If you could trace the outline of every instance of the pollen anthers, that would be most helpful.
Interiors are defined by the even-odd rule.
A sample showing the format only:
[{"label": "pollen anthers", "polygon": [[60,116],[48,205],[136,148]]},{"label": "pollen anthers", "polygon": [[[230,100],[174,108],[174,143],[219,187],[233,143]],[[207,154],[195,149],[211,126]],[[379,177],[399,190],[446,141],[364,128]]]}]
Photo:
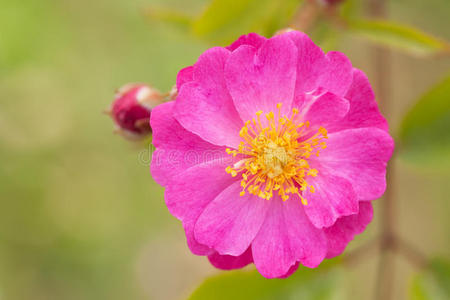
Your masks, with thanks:
[{"label": "pollen anthers", "polygon": [[316,133],[312,132],[309,121],[301,122],[298,109],[293,108],[290,118],[281,115],[281,102],[277,106],[277,114],[270,112],[265,114],[266,121],[264,127],[261,118],[263,111],[256,111],[256,118],[247,121],[238,134],[243,138],[236,150],[226,149],[227,153],[234,156],[241,154],[244,158],[233,165],[226,168],[226,172],[233,176],[242,176],[241,184],[242,188],[240,195],[245,195],[246,191],[252,194],[268,200],[272,198],[275,191],[285,201],[289,198],[289,194],[295,194],[299,196],[303,204],[307,206],[307,200],[303,197],[302,192],[308,189],[312,193],[316,192],[314,186],[307,183],[307,176],[316,177],[319,170],[310,167],[307,160],[312,155],[319,156],[320,150],[326,148],[327,130],[320,126]]}]

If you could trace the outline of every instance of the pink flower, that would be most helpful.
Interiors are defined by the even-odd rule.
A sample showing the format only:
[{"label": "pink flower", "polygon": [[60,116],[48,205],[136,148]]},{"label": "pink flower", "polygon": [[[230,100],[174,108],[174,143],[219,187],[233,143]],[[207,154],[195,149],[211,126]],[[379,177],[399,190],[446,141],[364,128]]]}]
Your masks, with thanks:
[{"label": "pink flower", "polygon": [[107,113],[112,117],[116,125],[116,132],[130,139],[139,139],[148,136],[151,132],[149,121],[152,108],[163,102],[163,97],[161,93],[155,89],[144,84],[127,84],[119,89],[116,95],[115,99]]},{"label": "pink flower", "polygon": [[181,70],[177,77],[178,96],[175,101],[160,105],[153,110],[151,124],[154,134],[153,142],[156,149],[152,160],[151,171],[156,181],[165,187],[165,199],[170,212],[183,222],[189,248],[194,254],[207,256],[214,266],[224,269],[240,268],[252,262],[263,276],[269,278],[289,276],[300,264],[312,268],[317,267],[323,260],[341,254],[355,235],[361,233],[372,219],[373,211],[370,201],[379,198],[384,192],[386,166],[394,147],[387,123],[379,111],[370,85],[364,73],[354,68],[346,56],[338,52],[323,53],[304,33],[292,31],[267,39],[255,34],[244,35],[227,48],[216,47],[205,51],[194,65]]}]

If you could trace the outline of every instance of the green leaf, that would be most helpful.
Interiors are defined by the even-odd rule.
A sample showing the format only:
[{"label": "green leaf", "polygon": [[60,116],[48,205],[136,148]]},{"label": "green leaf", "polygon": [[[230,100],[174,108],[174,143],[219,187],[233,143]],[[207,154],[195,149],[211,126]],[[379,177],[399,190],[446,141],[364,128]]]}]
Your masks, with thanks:
[{"label": "green leaf", "polygon": [[423,276],[419,275],[415,275],[417,276],[414,276],[411,282],[409,293],[410,297],[409,296],[410,300],[426,300],[431,299],[427,293],[424,287],[423,282]]},{"label": "green leaf", "polygon": [[405,116],[401,125],[399,138],[401,149],[400,153],[407,159],[417,163],[435,163],[441,166],[447,165],[450,161],[450,75],[424,95]]},{"label": "green leaf", "polygon": [[192,30],[195,35],[206,39],[216,43],[225,44],[234,40],[240,35],[250,32],[256,32],[268,36],[280,29],[287,26],[290,20],[294,14],[301,1],[295,0],[242,0],[238,1],[230,0],[212,0],[204,12],[194,21]]},{"label": "green leaf", "polygon": [[198,287],[190,297],[189,300],[208,300],[212,299],[219,300],[227,300],[231,299],[236,300],[245,300],[294,299],[331,299],[335,285],[337,275],[336,270],[329,270],[330,266],[334,265],[336,261],[332,260],[315,269],[310,269],[302,267],[290,277],[285,279],[267,279],[261,276],[256,270],[250,271],[233,271],[225,272],[219,275],[208,278]]},{"label": "green leaf", "polygon": [[443,258],[438,258],[431,261],[431,269],[433,276],[437,283],[437,284],[444,294],[446,295],[447,299],[449,299],[450,297],[450,261],[442,259]]},{"label": "green leaf", "polygon": [[444,54],[450,54],[450,47],[449,43],[432,36],[412,27],[388,21],[380,20],[349,20],[348,23],[349,29],[356,34],[373,42],[401,50],[408,53],[420,56],[424,56]]},{"label": "green leaf", "polygon": [[415,275],[412,280],[409,291],[409,298],[412,300],[439,300],[450,299],[450,262],[441,258],[437,258],[432,260],[429,267],[421,273]]}]

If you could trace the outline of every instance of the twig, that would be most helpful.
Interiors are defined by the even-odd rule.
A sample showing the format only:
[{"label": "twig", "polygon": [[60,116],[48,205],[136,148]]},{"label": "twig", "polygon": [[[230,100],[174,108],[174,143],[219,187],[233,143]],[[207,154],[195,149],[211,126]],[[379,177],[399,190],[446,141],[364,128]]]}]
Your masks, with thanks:
[{"label": "twig", "polygon": [[426,268],[429,264],[427,257],[414,246],[407,241],[402,238],[398,236],[396,236],[394,244],[395,250],[400,254],[404,256],[409,262],[415,266],[420,269],[422,269]]},{"label": "twig", "polygon": [[347,254],[343,257],[342,262],[346,265],[350,266],[358,262],[359,261],[363,258],[369,255],[373,251],[378,249],[377,245],[381,242],[379,238],[374,238],[357,248],[353,250]]},{"label": "twig", "polygon": [[393,265],[394,262],[393,257],[393,253],[387,249],[382,251],[378,265],[378,270],[377,270],[375,291],[374,295],[374,299],[377,300],[384,299],[382,300],[392,299],[392,286],[394,274],[394,270]]},{"label": "twig", "polygon": [[[380,217],[381,217],[381,242],[380,247],[381,255],[377,272],[375,290],[375,299],[383,299],[388,300],[392,299],[392,281],[394,270],[393,252],[391,252],[395,240],[393,232],[394,224],[394,195],[393,186],[395,161],[392,157],[386,173],[387,187],[384,197],[381,203],[382,205]],[[375,66],[375,87],[379,102],[381,111],[390,119],[389,95],[391,78],[391,70],[390,51],[376,46],[373,50],[373,59]],[[368,0],[369,12],[373,17],[382,18],[386,16],[386,4],[387,0]]]},{"label": "twig", "polygon": [[316,0],[307,0],[298,10],[293,18],[291,23],[289,27],[298,30],[305,32],[309,30],[314,24],[321,13],[321,8]]}]

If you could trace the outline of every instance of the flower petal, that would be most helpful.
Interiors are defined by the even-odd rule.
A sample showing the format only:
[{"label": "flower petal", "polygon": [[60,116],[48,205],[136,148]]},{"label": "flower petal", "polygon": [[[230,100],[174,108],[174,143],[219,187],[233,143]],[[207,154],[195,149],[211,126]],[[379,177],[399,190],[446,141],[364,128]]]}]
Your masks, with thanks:
[{"label": "flower petal", "polygon": [[181,89],[182,85],[193,80],[193,66],[189,66],[182,69],[178,72],[176,82],[178,92]]},{"label": "flower petal", "polygon": [[308,177],[307,182],[315,188],[314,194],[308,189],[304,192],[304,196],[307,200],[307,205],[305,205],[305,211],[312,223],[318,228],[328,227],[334,224],[338,218],[345,216],[354,214],[358,212],[358,200],[351,184],[348,180],[330,173],[325,173],[322,169],[317,166],[313,166],[320,170],[317,177]]},{"label": "flower petal", "polygon": [[211,252],[208,247],[199,244],[194,237],[194,226],[198,218],[210,202],[226,188],[232,184],[236,179],[227,174],[225,170],[227,163],[220,159],[202,163],[190,168],[174,177],[171,182],[167,187],[165,193],[165,200],[170,213],[182,221],[186,232],[186,235],[191,251],[195,254],[203,255]]},{"label": "flower petal", "polygon": [[299,262],[296,263],[292,266],[291,267],[286,274],[285,274],[281,276],[276,278],[287,278],[293,274],[295,272],[296,272],[299,266]]},{"label": "flower petal", "polygon": [[325,256],[326,250],[326,240],[321,230],[318,230],[310,221],[306,214],[303,206],[298,196],[293,196],[283,203],[285,220],[290,238],[291,238],[291,247],[295,254],[296,260],[306,267],[312,268],[316,267],[321,263]]},{"label": "flower petal", "polygon": [[240,142],[239,131],[242,127],[243,123],[238,114],[234,106],[233,101],[228,92],[225,83],[223,71],[225,63],[230,54],[230,51],[219,47],[215,47],[208,50],[200,56],[197,62],[194,66],[193,75],[194,81],[184,84],[180,90],[176,101],[174,116],[186,129],[200,136],[205,140],[217,145],[222,145],[236,148]]},{"label": "flower petal", "polygon": [[375,100],[375,96],[367,77],[363,72],[357,69],[353,69],[353,81],[345,97],[350,103],[350,109],[348,115],[342,120],[329,129],[330,132],[340,130],[351,128],[372,127],[376,127],[388,131],[388,125],[385,119],[381,114]]},{"label": "flower petal", "polygon": [[242,120],[246,121],[252,119],[259,110],[265,112],[276,111],[276,103],[283,103],[282,110],[284,114],[290,113],[291,106],[293,98],[296,75],[296,71],[297,51],[292,41],[288,38],[281,36],[276,36],[266,41],[258,50],[254,47],[244,45],[232,52],[225,67],[225,75],[227,86]]},{"label": "flower petal", "polygon": [[326,68],[322,72],[319,78],[317,83],[319,87],[322,87],[331,92],[339,96],[344,96],[350,87],[352,82],[353,76],[353,69],[352,65],[350,61],[343,53],[337,52],[332,51],[327,53],[326,58],[328,62]]},{"label": "flower petal", "polygon": [[349,103],[346,99],[337,96],[328,92],[323,94],[313,101],[310,105],[306,105],[303,112],[305,121],[309,121],[313,126],[323,126],[327,129],[329,124],[337,123],[343,118],[344,118],[349,110]]},{"label": "flower petal", "polygon": [[195,240],[194,233],[194,225],[192,222],[188,221],[187,222],[183,222],[183,227],[185,231],[186,241],[187,244],[189,249],[193,254],[198,255],[210,255],[215,252],[214,251],[214,250],[205,245],[199,243]]},{"label": "flower petal", "polygon": [[314,267],[318,266],[325,256],[327,248],[327,243],[323,231],[313,226],[305,214],[304,210],[299,198],[295,196],[290,197],[285,203],[277,196],[269,200],[271,206],[267,214],[265,221],[252,244],[252,252],[255,265],[259,272],[265,277],[269,278],[282,277],[288,273],[290,269],[298,262],[308,267]]},{"label": "flower petal", "polygon": [[228,50],[233,51],[242,45],[249,45],[258,48],[268,39],[255,33],[248,33],[250,34],[240,36],[237,40],[230,45],[226,47]]},{"label": "flower petal", "polygon": [[208,258],[212,265],[220,269],[226,270],[239,269],[244,267],[253,262],[251,250],[250,246],[244,253],[238,256],[226,255],[221,255],[216,252],[208,256]]},{"label": "flower petal", "polygon": [[255,265],[258,271],[266,278],[275,278],[280,277],[287,273],[292,266],[296,263],[295,255],[291,248],[289,235],[287,231],[287,226],[284,219],[283,208],[283,204],[279,197],[275,197],[270,200],[271,206],[268,212],[265,220],[254,240],[252,244],[252,251]]},{"label": "flower petal", "polygon": [[153,144],[157,150],[152,154],[151,171],[152,175],[156,182],[163,186],[167,186],[176,175],[197,164],[220,158],[224,159],[229,157],[226,153],[224,148],[213,145],[201,139],[201,138],[185,129],[174,119],[172,113],[175,102],[169,102],[156,106],[152,111],[150,123],[153,129]]},{"label": "flower petal", "polygon": [[[310,38],[304,33],[296,31],[291,31],[283,34],[292,40],[297,48],[298,52],[298,58],[296,63],[297,67],[297,73],[295,89],[296,100],[301,95],[307,92],[314,91],[317,87],[317,82],[321,74],[327,65],[327,61],[323,52],[318,46],[314,44]],[[296,107],[301,107],[299,102]]]},{"label": "flower petal", "polygon": [[361,202],[359,205],[359,210],[358,214],[353,215],[339,218],[334,225],[324,230],[328,241],[328,249],[327,258],[332,258],[341,254],[345,249],[348,243],[353,240],[354,236],[363,232],[368,224],[370,223],[373,217],[373,210],[371,202]]},{"label": "flower petal", "polygon": [[239,181],[234,183],[223,191],[208,205],[195,224],[195,237],[197,241],[214,249],[222,255],[226,254],[236,256],[240,255],[247,249],[259,230],[264,220],[267,210],[269,206],[269,202],[248,193],[243,196],[238,195],[243,190]]},{"label": "flower petal", "polygon": [[394,148],[394,141],[386,131],[376,128],[359,128],[345,130],[329,134],[326,142],[327,148],[323,150],[317,158],[311,157],[312,159],[317,160],[325,171],[344,178],[350,182],[359,200],[373,200],[378,198],[384,193],[386,186],[386,170],[387,162],[391,156]]},{"label": "flower petal", "polygon": [[326,56],[318,46],[314,44],[306,34],[296,31],[292,31],[287,33],[283,34],[293,40],[298,50],[297,73],[294,101],[294,106],[300,109],[308,98],[307,94],[319,88],[323,88],[326,90],[339,96],[344,96],[351,84],[352,80],[352,65],[345,55],[339,52],[329,52]]}]

